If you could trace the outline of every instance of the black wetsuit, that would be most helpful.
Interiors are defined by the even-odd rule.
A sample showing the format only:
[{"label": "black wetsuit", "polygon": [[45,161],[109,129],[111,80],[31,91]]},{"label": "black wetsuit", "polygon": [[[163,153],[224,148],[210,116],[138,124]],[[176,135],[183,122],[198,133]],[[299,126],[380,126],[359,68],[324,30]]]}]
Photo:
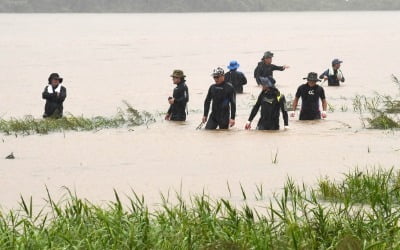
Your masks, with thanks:
[{"label": "black wetsuit", "polygon": [[259,96],[256,103],[253,108],[250,115],[248,120],[252,121],[256,115],[261,105],[261,116],[257,125],[257,129],[262,130],[279,130],[279,122],[280,112],[282,112],[283,117],[285,126],[288,126],[288,116],[286,104],[285,96],[281,94],[276,88],[272,88],[267,91],[262,91]]},{"label": "black wetsuit", "polygon": [[[66,92],[66,88],[62,85],[60,89],[60,93],[58,96],[55,90],[57,88],[53,88],[50,84],[46,86],[42,94],[42,98],[46,100],[45,109],[43,116],[45,119],[46,117],[61,118],[63,115],[63,103],[66,98],[67,93]],[[48,87],[52,88],[52,92],[54,93],[49,93],[48,88]]]},{"label": "black wetsuit", "polygon": [[343,75],[340,81],[337,76],[338,72],[338,70],[333,70],[334,72],[334,74],[332,75],[329,74],[329,69],[328,69],[319,76],[320,79],[322,79],[326,76],[328,79],[328,86],[340,86],[340,82],[344,82],[345,80],[344,76]]},{"label": "black wetsuit", "polygon": [[230,82],[233,86],[235,90],[236,93],[243,93],[243,85],[245,85],[247,84],[247,80],[244,74],[243,73],[236,70],[231,70],[225,74],[225,80],[226,82]]},{"label": "black wetsuit", "polygon": [[266,64],[262,61],[258,63],[258,64],[254,71],[254,77],[256,80],[258,85],[261,85],[259,77],[269,77],[274,80],[273,81],[272,83],[275,84],[275,81],[273,77],[273,71],[277,70],[279,71],[283,71],[286,69],[282,66],[277,66],[273,64]]},{"label": "black wetsuit", "polygon": [[296,95],[297,99],[301,97],[302,101],[301,109],[299,119],[302,120],[310,120],[321,119],[321,113],[319,109],[319,99],[324,100],[325,100],[325,94],[324,90],[321,86],[317,85],[311,87],[306,83],[307,84],[300,85],[297,90]]},{"label": "black wetsuit", "polygon": [[233,86],[225,81],[221,84],[214,84],[210,86],[207,96],[204,103],[204,116],[207,117],[210,109],[210,105],[212,100],[212,109],[210,117],[209,117],[206,125],[206,129],[215,129],[218,127],[221,129],[228,129],[230,119],[235,119],[236,109],[236,101],[235,92]]},{"label": "black wetsuit", "polygon": [[170,105],[170,107],[167,113],[170,115],[170,120],[177,121],[185,121],[186,119],[186,107],[187,103],[189,100],[189,95],[188,88],[184,80],[181,83],[177,84],[178,85],[174,88],[173,93],[174,103]]}]

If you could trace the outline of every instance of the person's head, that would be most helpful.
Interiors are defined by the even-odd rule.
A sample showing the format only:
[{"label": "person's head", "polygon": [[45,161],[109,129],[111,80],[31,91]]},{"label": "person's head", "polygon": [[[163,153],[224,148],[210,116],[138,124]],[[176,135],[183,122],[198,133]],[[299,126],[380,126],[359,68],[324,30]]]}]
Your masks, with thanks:
[{"label": "person's head", "polygon": [[267,91],[272,88],[274,87],[274,85],[270,77],[259,77],[259,81],[261,86],[262,86],[263,91]]},{"label": "person's head", "polygon": [[307,77],[303,78],[303,79],[307,80],[307,84],[312,87],[316,85],[320,80],[318,78],[318,74],[314,72],[310,72]]},{"label": "person's head", "polygon": [[220,84],[224,82],[225,80],[224,74],[224,70],[222,68],[218,67],[219,68],[214,69],[212,75],[212,76],[214,79],[216,84]]},{"label": "person's head", "polygon": [[227,67],[229,70],[236,70],[238,69],[240,65],[236,60],[232,60]]},{"label": "person's head", "polygon": [[61,82],[62,84],[63,78],[60,77],[58,73],[54,73],[50,74],[50,75],[48,79],[48,84],[50,84],[54,87],[58,86]]},{"label": "person's head", "polygon": [[270,64],[272,63],[272,59],[274,55],[272,52],[268,51],[266,52],[265,52],[262,58],[263,62],[266,64]]},{"label": "person's head", "polygon": [[183,80],[184,82],[184,80],[186,76],[185,76],[183,71],[181,70],[174,70],[172,74],[171,75],[172,79],[174,84],[178,84],[182,82]]},{"label": "person's head", "polygon": [[342,63],[344,62],[338,59],[334,59],[332,62],[332,65],[333,69],[337,69],[336,70],[340,68],[341,64]]}]

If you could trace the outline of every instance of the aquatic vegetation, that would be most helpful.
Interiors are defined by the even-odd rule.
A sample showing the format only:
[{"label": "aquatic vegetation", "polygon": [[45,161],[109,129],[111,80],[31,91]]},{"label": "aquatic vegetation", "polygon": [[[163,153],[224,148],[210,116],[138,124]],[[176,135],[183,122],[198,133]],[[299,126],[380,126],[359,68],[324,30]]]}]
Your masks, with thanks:
[{"label": "aquatic vegetation", "polygon": [[16,134],[28,135],[35,134],[47,134],[51,132],[74,131],[95,131],[110,128],[117,128],[125,126],[130,127],[134,126],[147,125],[155,121],[155,118],[149,113],[145,111],[140,112],[132,107],[128,102],[124,101],[125,109],[120,108],[115,116],[111,117],[95,116],[97,117],[88,118],[81,116],[76,116],[69,114],[59,119],[54,119],[50,118],[44,119],[38,119],[32,116],[26,116],[23,118],[12,118],[8,120],[0,119],[0,131],[7,135]]},{"label": "aquatic vegetation", "polygon": [[[369,128],[376,129],[396,129],[400,128],[400,120],[399,116],[400,112],[400,100],[396,100],[399,96],[394,97],[380,94],[376,93],[374,97],[369,97],[357,95],[353,101],[353,110],[359,113],[364,126]],[[392,81],[400,87],[400,83],[398,79],[392,74]],[[365,126],[365,122],[367,122],[368,126]],[[365,117],[365,113],[369,114]]]},{"label": "aquatic vegetation", "polygon": [[234,203],[225,198],[214,199],[205,194],[195,195],[186,200],[177,191],[175,204],[169,201],[169,196],[161,195],[161,203],[153,209],[147,207],[144,197],[132,192],[125,205],[115,190],[115,200],[101,205],[97,205],[78,197],[68,189],[62,202],[55,202],[48,191],[47,206],[35,213],[32,198],[28,199],[21,198],[19,209],[0,213],[0,249],[7,249],[399,249],[400,245],[399,172],[394,170],[373,169],[362,171],[357,169],[344,176],[342,181],[336,182],[326,178],[319,181],[319,186],[314,188],[303,185],[298,185],[289,177],[281,192],[277,193],[267,200],[262,199],[264,192],[261,184],[257,189],[257,206],[249,206],[249,196],[240,184],[242,202]]}]

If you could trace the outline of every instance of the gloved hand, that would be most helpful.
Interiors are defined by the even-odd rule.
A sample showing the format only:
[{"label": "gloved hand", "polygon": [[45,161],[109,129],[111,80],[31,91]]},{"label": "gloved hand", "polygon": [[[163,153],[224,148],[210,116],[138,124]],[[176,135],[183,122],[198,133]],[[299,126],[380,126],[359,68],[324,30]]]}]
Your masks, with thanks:
[{"label": "gloved hand", "polygon": [[251,128],[251,122],[249,121],[247,121],[245,125],[245,129],[248,130],[252,129]]},{"label": "gloved hand", "polygon": [[326,111],[322,111],[321,114],[321,116],[324,120],[327,116],[327,115]]}]

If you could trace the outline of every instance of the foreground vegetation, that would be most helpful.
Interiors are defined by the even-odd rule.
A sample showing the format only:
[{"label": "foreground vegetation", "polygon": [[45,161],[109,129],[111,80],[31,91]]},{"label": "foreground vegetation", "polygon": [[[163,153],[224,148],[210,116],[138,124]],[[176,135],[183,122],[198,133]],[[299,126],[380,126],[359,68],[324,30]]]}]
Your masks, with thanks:
[{"label": "foreground vegetation", "polygon": [[67,201],[57,203],[48,195],[48,207],[38,214],[33,211],[32,199],[28,202],[21,197],[20,210],[0,214],[0,249],[7,249],[400,249],[400,229],[399,225],[400,213],[400,171],[376,169],[369,171],[356,170],[344,176],[344,181],[338,182],[325,178],[320,180],[318,186],[314,188],[298,185],[289,179],[286,183],[281,193],[268,200],[263,199],[262,187],[257,187],[258,192],[255,196],[259,206],[253,207],[247,206],[248,196],[242,188],[243,201],[237,207],[227,198],[213,199],[204,194],[192,196],[188,202],[177,193],[177,201],[173,205],[165,196],[161,196],[161,204],[154,209],[149,210],[143,198],[133,193],[128,207],[124,207],[116,191],[114,201],[102,206],[96,205],[78,197],[69,191]]},{"label": "foreground vegetation", "polygon": [[125,126],[129,127],[142,125],[146,125],[155,121],[155,118],[149,113],[145,111],[141,112],[135,109],[128,103],[124,102],[126,107],[123,109],[119,109],[118,113],[113,117],[108,117],[98,116],[90,118],[86,118],[82,116],[77,117],[69,114],[59,119],[54,119],[50,118],[46,119],[37,119],[32,116],[26,116],[20,119],[14,118],[7,120],[0,118],[0,131],[7,135],[16,134],[28,135],[33,134],[47,134],[50,132],[59,132],[72,130],[77,131],[94,131],[109,128],[117,128]]},{"label": "foreground vegetation", "polygon": [[120,0],[116,1],[100,0],[4,0],[0,2],[0,12],[177,12],[232,11],[280,11],[313,10],[325,11],[330,10],[400,10],[400,3],[396,0],[382,0],[378,1],[370,0],[343,0],[339,1],[319,0],[298,0],[294,1],[284,0],[279,1],[269,0],[221,0],[217,1],[207,0],[200,1],[196,0],[166,0],[162,1],[156,0]]}]

